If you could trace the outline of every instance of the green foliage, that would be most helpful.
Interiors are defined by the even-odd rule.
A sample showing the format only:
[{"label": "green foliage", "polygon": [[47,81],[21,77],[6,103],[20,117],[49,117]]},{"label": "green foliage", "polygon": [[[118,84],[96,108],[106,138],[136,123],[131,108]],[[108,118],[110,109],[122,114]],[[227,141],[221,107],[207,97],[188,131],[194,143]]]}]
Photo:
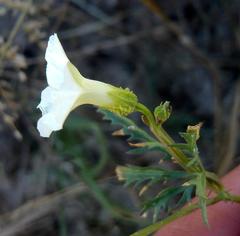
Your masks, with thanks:
[{"label": "green foliage", "polygon": [[[154,213],[153,220],[156,221],[161,210],[167,212],[168,212],[173,208],[173,204],[171,202],[173,199],[178,196],[182,196],[178,202],[177,201],[176,206],[178,206],[182,205],[191,199],[193,188],[193,186],[173,186],[175,187],[170,187],[166,188],[159,192],[159,194],[155,197],[149,201],[144,204],[143,213],[151,208],[155,209],[154,210]],[[170,203],[171,203],[171,207],[170,208]]]},{"label": "green foliage", "polygon": [[208,225],[207,208],[207,199],[208,199],[206,195],[206,189],[207,185],[205,173],[199,173],[196,178],[196,179],[191,182],[196,184],[196,196],[198,197],[199,201],[199,205],[201,209],[202,215],[203,220],[206,225]]},{"label": "green foliage", "polygon": [[188,126],[187,131],[188,132],[184,132],[180,133],[180,136],[184,139],[186,143],[175,144],[171,146],[173,146],[178,148],[181,150],[186,153],[189,158],[189,162],[187,163],[187,167],[197,165],[201,167],[202,168],[201,172],[197,173],[195,173],[196,177],[190,181],[190,184],[195,186],[196,191],[195,193],[198,198],[199,202],[199,207],[201,208],[202,216],[203,220],[205,224],[208,224],[207,211],[207,195],[206,197],[207,180],[206,175],[200,159],[197,144],[197,140],[199,139],[200,135],[200,129],[202,124],[200,122],[200,124],[193,126]]},{"label": "green foliage", "polygon": [[124,135],[129,136],[127,140],[130,142],[136,142],[136,144],[131,144],[131,146],[136,147],[132,149],[127,153],[135,154],[139,154],[143,153],[147,151],[159,151],[165,155],[164,158],[168,159],[171,157],[170,156],[165,148],[154,138],[142,129],[137,126],[133,121],[125,117],[121,116],[118,115],[109,111],[101,109],[97,110],[104,115],[103,119],[111,121],[111,125],[116,125],[121,127],[121,130],[118,131],[113,134],[118,135]]},{"label": "green foliage", "polygon": [[177,203],[176,207],[180,207],[184,205],[185,203],[189,202],[192,198],[193,193],[195,186],[193,185],[186,185],[181,197]]},{"label": "green foliage", "polygon": [[[144,183],[144,185],[140,193],[145,189],[149,188],[153,184],[159,184],[159,183],[171,180],[180,180],[184,182],[191,180],[196,177],[194,176],[196,175],[187,173],[185,171],[169,170],[161,168],[129,166],[128,167],[120,166],[116,168],[118,179],[124,181],[127,186],[131,185],[138,186]],[[170,209],[169,205],[176,196],[180,196],[180,200],[176,203],[176,207],[181,206],[191,199],[192,193],[195,185],[184,185],[173,187],[168,187],[164,189],[156,196],[150,200],[145,203],[143,207],[143,212],[153,209],[154,213],[153,216],[154,221],[156,221],[158,217],[160,211],[167,211]]]},{"label": "green foliage", "polygon": [[[127,167],[118,167],[116,170],[119,180],[124,180],[126,185],[134,185],[136,186],[143,185],[140,194],[154,184],[170,180],[180,180],[185,184],[178,186],[169,186],[160,191],[158,195],[145,203],[143,208],[143,212],[153,209],[154,213],[153,217],[155,221],[159,215],[160,211],[164,211],[168,212],[170,204],[175,198],[175,208],[181,206],[190,200],[194,189],[195,189],[195,193],[199,200],[199,206],[202,211],[203,220],[207,224],[208,220],[207,219],[206,205],[207,199],[206,192],[207,182],[204,169],[203,169],[199,155],[197,145],[201,124],[194,126],[188,126],[187,131],[179,133],[186,143],[179,143],[169,144],[169,146],[184,152],[189,161],[186,163],[186,167],[194,166],[202,168],[200,172],[191,173],[183,171],[168,170],[160,168],[140,167],[131,166]],[[146,151],[155,150],[159,151],[170,157],[167,150],[154,138],[140,128],[131,120],[125,117],[120,116],[105,110],[99,110],[104,116],[104,120],[110,120],[113,125],[117,125],[122,127],[122,129],[115,132],[116,135],[128,135],[128,142],[136,142],[135,144],[129,143],[135,148],[129,151],[129,153],[139,154]],[[154,115],[155,115],[156,123],[161,124],[170,116],[170,107],[168,101],[159,105],[155,110]],[[176,201],[176,197],[178,197],[178,201]]]},{"label": "green foliage", "polygon": [[158,142],[154,141],[155,142],[145,142],[137,144],[129,144],[133,147],[137,147],[131,149],[126,153],[131,154],[142,154],[149,151],[157,151],[163,153],[164,153],[164,155],[163,159],[170,159],[170,155],[166,152],[166,149],[161,146]]},{"label": "green foliage", "polygon": [[171,180],[182,179],[188,180],[192,178],[194,176],[183,171],[171,170],[169,170],[157,167],[146,167],[130,166],[126,167],[122,166],[118,166],[116,170],[119,180],[124,180],[126,185],[136,184],[138,185],[142,183],[150,182],[153,183],[157,183],[161,181]]},{"label": "green foliage", "polygon": [[201,125],[202,124],[199,124],[195,126],[188,126],[187,131],[188,132],[181,132],[179,133],[186,143],[180,143],[172,144],[171,146],[179,149],[185,153],[189,158],[189,162],[187,163],[187,167],[189,167],[195,165],[202,166],[201,161],[199,157],[199,154],[197,145],[197,141],[199,138],[199,132]]}]

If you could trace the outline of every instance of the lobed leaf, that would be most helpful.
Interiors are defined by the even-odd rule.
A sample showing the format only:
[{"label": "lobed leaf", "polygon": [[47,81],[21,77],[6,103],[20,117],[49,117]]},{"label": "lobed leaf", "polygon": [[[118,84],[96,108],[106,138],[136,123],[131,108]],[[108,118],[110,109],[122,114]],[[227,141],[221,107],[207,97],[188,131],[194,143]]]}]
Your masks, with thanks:
[{"label": "lobed leaf", "polygon": [[208,199],[206,194],[206,190],[207,184],[206,176],[205,172],[201,172],[203,173],[198,173],[195,179],[194,179],[190,182],[196,186],[196,197],[197,197],[199,202],[199,206],[201,209],[203,221],[206,225],[208,225],[207,208],[207,199]]},{"label": "lobed leaf", "polygon": [[185,172],[183,171],[172,170],[168,170],[160,168],[146,167],[130,166],[126,167],[122,166],[118,166],[116,170],[119,180],[124,180],[126,183],[126,185],[135,184],[135,183],[139,184],[145,182],[150,182],[155,183],[161,181],[170,180],[185,179],[189,180],[189,179],[193,178],[193,175]]},{"label": "lobed leaf", "polygon": [[[149,201],[144,204],[143,209],[143,213],[151,208],[155,209],[154,210],[154,221],[156,221],[161,210],[162,211],[168,211],[170,207],[171,200],[180,195],[182,195],[181,199],[180,200],[182,201],[181,205],[183,202],[183,198],[184,198],[184,202],[191,199],[191,195],[193,187],[194,186],[177,186],[175,187],[170,187],[166,188],[159,193],[156,197]],[[180,205],[179,202],[175,205],[178,206]]]},{"label": "lobed leaf", "polygon": [[159,151],[165,154],[167,156],[164,158],[170,158],[168,152],[156,139],[151,136],[145,131],[137,126],[133,121],[125,117],[121,116],[118,115],[109,111],[101,109],[97,110],[104,115],[103,119],[106,120],[110,120],[113,125],[117,125],[122,127],[121,132],[116,132],[129,137],[126,139],[130,142],[140,142],[146,144],[143,146],[137,147],[129,151],[128,153],[134,154],[138,154],[143,153],[147,151],[152,151],[154,150]]}]

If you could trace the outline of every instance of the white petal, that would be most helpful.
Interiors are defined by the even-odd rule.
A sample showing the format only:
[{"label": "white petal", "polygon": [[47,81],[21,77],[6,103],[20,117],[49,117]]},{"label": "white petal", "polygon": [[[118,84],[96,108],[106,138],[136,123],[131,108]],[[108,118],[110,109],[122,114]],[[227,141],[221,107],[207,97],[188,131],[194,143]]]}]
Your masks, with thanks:
[{"label": "white petal", "polygon": [[52,87],[57,89],[61,87],[61,86],[64,81],[64,68],[60,67],[56,67],[56,66],[49,63],[48,62],[46,69],[46,74],[48,85]]},{"label": "white petal", "polygon": [[37,128],[40,134],[40,136],[45,137],[49,137],[53,130],[54,131],[59,130],[63,127],[60,127],[57,123],[53,114],[50,113],[43,116],[39,119],[37,124]]},{"label": "white petal", "polygon": [[54,106],[55,100],[56,102],[57,90],[53,88],[48,86],[48,87],[43,90],[41,94],[41,101],[39,105],[36,107],[39,108],[41,110],[42,114],[42,115],[46,114],[52,110]]},{"label": "white petal", "polygon": [[66,55],[56,34],[54,34],[49,39],[48,46],[46,52],[45,58],[47,62],[46,74],[47,74],[48,87],[41,92],[41,101],[38,107],[42,112],[42,116],[39,120],[37,126],[41,136],[45,137],[49,137],[52,131],[61,130],[68,115],[76,106],[84,104],[91,104],[104,107],[105,106],[109,106],[113,102],[108,93],[115,87],[98,81],[89,80],[83,77],[75,67],[70,62]]},{"label": "white petal", "polygon": [[48,45],[46,51],[45,58],[48,63],[51,63],[57,65],[66,65],[69,60],[65,53],[65,52],[58,38],[57,34],[53,34],[55,35],[50,36],[48,43]]},{"label": "white petal", "polygon": [[75,80],[68,67],[66,67],[63,73],[64,79],[64,80],[62,84],[60,89],[63,90],[67,90],[73,92],[78,92],[82,91],[83,87],[82,89],[81,87]]},{"label": "white petal", "polygon": [[54,116],[56,120],[57,123],[62,127],[64,122],[69,114],[73,108],[73,107],[79,96],[79,94],[71,92],[65,91],[59,91],[54,99],[55,99],[55,101],[50,111]]},{"label": "white petal", "polygon": [[57,90],[51,87],[48,87],[42,91],[41,96],[41,101],[37,108],[39,108],[42,112],[43,117],[38,121],[38,128],[41,136],[48,137],[52,131],[59,130],[62,128],[64,122],[69,114],[73,108],[73,107],[79,96],[79,91],[78,93],[73,91],[65,90]]},{"label": "white petal", "polygon": [[46,51],[45,58],[47,62],[46,75],[47,73],[47,79],[49,86],[56,88],[60,87],[64,80],[64,71],[66,68],[69,61],[59,40],[57,34],[55,34],[49,37],[48,45]]}]

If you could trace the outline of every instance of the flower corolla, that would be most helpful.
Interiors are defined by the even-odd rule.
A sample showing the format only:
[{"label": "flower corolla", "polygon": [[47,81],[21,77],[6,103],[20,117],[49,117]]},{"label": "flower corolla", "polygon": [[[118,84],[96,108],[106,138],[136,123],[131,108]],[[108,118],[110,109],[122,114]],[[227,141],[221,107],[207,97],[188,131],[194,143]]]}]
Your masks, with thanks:
[{"label": "flower corolla", "polygon": [[37,127],[42,137],[49,137],[52,132],[62,129],[64,123],[69,113],[78,106],[84,104],[90,104],[107,109],[122,115],[126,115],[134,111],[134,109],[137,103],[137,96],[128,89],[118,88],[102,82],[84,78],[70,61],[66,55],[56,33],[55,35],[50,36],[45,56],[47,63],[46,73],[48,86],[41,92],[41,103],[37,106],[42,112],[42,117],[38,120]]}]

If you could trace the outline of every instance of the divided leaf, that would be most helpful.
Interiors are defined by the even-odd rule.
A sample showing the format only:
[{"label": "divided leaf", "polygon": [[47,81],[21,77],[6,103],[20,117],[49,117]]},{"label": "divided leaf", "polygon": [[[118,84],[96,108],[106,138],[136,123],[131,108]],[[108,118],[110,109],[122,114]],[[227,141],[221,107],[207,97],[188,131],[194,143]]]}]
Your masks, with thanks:
[{"label": "divided leaf", "polygon": [[[199,130],[201,126],[200,125],[192,126],[188,126],[187,132],[181,132],[179,133],[181,137],[185,140],[186,143],[178,143],[171,145],[171,146],[179,149],[185,153],[189,158],[189,162],[187,163],[187,167],[193,166],[193,165],[197,164],[197,165],[201,162],[199,158],[198,148],[197,145],[197,141],[199,137]],[[195,128],[196,127],[198,128]]]},{"label": "divided leaf", "polygon": [[154,183],[167,180],[172,180],[185,179],[189,180],[193,177],[192,175],[183,171],[173,170],[168,170],[160,168],[148,167],[128,166],[129,167],[122,166],[118,166],[116,169],[117,175],[119,180],[121,180],[125,181],[126,185],[136,184],[140,184],[144,182],[150,182]]},{"label": "divided leaf", "polygon": [[131,150],[127,153],[136,154],[140,154],[147,151],[159,151],[165,154],[165,158],[169,158],[170,160],[170,156],[165,148],[154,138],[142,129],[137,126],[133,121],[125,117],[121,116],[118,115],[109,111],[101,109],[97,110],[104,115],[103,119],[111,121],[112,124],[115,125],[121,126],[122,128],[114,133],[114,135],[124,135],[129,136],[127,140],[130,142],[134,142],[136,144],[129,144],[135,148]]},{"label": "divided leaf", "polygon": [[181,201],[181,205],[186,202],[186,201],[191,199],[192,189],[193,191],[193,186],[177,186],[175,187],[170,187],[166,188],[159,193],[156,197],[149,201],[144,204],[143,211],[144,212],[152,208],[154,209],[154,218],[153,216],[154,221],[156,221],[159,215],[160,211],[164,211],[167,212],[172,209],[174,208],[171,201],[177,196],[181,196],[180,200],[176,203],[175,207],[180,206],[179,201]]},{"label": "divided leaf", "polygon": [[149,141],[151,142],[146,142],[134,144],[130,143],[129,142],[130,146],[135,147],[127,152],[129,154],[141,154],[146,152],[150,150],[152,151],[156,151],[161,152],[165,154],[164,159],[168,159],[168,161],[171,157],[166,151],[166,150],[160,143],[156,141],[153,142]]},{"label": "divided leaf", "polygon": [[[126,167],[122,166],[118,166],[116,170],[117,175],[119,180],[125,181],[125,185],[131,185],[138,186],[142,184],[139,194],[140,195],[148,189],[152,185],[157,183],[166,181],[171,180],[178,180],[180,179],[185,182],[190,180],[194,178],[194,175],[187,173],[183,171],[172,170],[168,170],[159,168],[147,167],[142,167],[132,166]],[[168,187],[164,189],[155,197],[149,201],[146,202],[143,207],[143,212],[147,211],[152,208],[154,212],[153,216],[153,220],[156,221],[161,210],[166,211],[171,208],[169,203],[172,203],[173,198],[179,195],[181,196],[179,200],[172,209],[181,206],[191,199],[193,190],[195,186],[191,185],[183,185],[175,187]]]},{"label": "divided leaf", "polygon": [[192,199],[192,195],[195,187],[194,185],[188,185],[183,192],[181,197],[177,203],[178,204],[175,206],[180,207],[182,206],[188,202]]},{"label": "divided leaf", "polygon": [[206,194],[207,182],[205,172],[201,172],[203,173],[198,173],[195,178],[190,181],[191,183],[192,184],[196,186],[196,197],[198,198],[199,206],[201,209],[203,221],[206,225],[208,225],[207,208],[207,199],[208,199]]}]

